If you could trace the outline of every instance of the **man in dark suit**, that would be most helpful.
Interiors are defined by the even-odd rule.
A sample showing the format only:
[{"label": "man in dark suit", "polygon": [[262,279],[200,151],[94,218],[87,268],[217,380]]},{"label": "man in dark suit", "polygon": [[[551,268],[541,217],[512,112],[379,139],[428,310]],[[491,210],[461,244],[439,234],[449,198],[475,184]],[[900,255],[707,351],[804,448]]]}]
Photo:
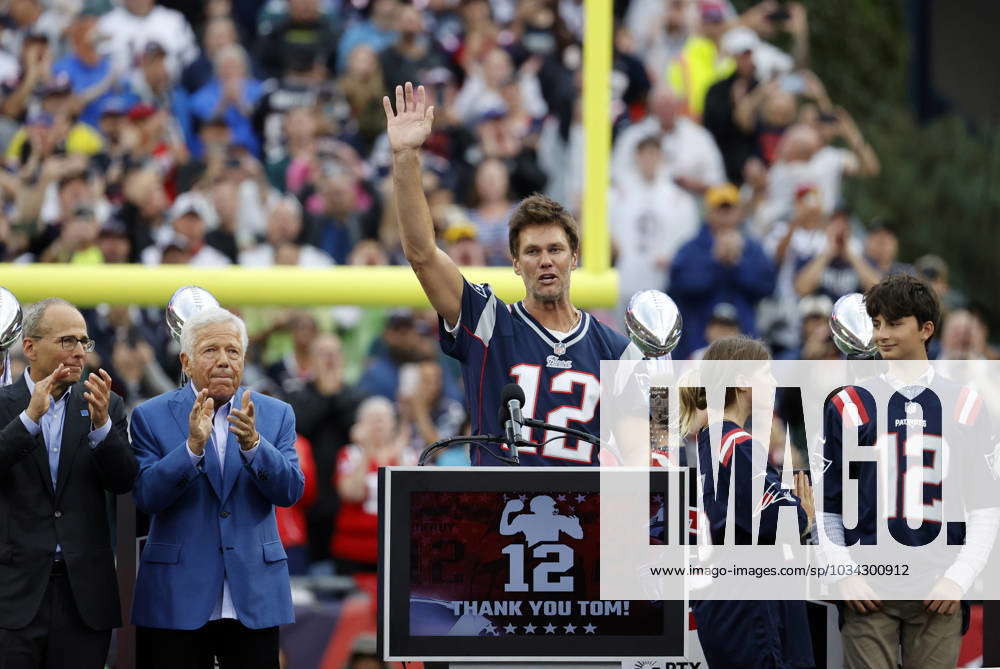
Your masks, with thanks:
[{"label": "man in dark suit", "polygon": [[134,492],[137,507],[151,516],[150,536],[143,550],[135,592],[132,619],[137,628],[137,663],[140,669],[212,668],[216,657],[223,669],[278,669],[278,626],[294,622],[287,558],[277,531],[274,506],[292,506],[303,493],[304,481],[295,449],[295,418],[289,404],[240,387],[248,336],[243,321],[222,308],[207,308],[188,318],[182,331],[180,361],[191,383],[143,403],[133,411],[131,427],[134,447],[141,469]]},{"label": "man in dark suit", "polygon": [[111,392],[111,378],[103,369],[81,382],[87,352],[94,350],[82,314],[68,302],[53,297],[32,305],[23,321],[23,350],[30,364],[22,377],[0,391],[0,493],[0,665],[6,669],[98,669],[105,664],[112,628],[122,625],[108,508],[108,492],[122,494],[131,490],[138,468],[127,438],[127,422],[122,399]]}]

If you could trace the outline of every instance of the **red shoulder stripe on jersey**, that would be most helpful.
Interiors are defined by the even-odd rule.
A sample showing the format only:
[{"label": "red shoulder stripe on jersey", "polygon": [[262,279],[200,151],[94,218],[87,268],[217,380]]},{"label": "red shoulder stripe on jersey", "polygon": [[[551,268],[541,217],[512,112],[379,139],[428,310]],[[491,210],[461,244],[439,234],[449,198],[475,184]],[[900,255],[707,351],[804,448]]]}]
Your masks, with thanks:
[{"label": "red shoulder stripe on jersey", "polygon": [[737,445],[751,439],[751,435],[742,430],[742,428],[738,428],[731,431],[723,437],[722,444],[722,452],[720,458],[722,464],[728,466]]},{"label": "red shoulder stripe on jersey", "polygon": [[982,399],[977,392],[967,387],[963,387],[956,405],[955,414],[954,419],[959,423],[965,425],[970,425],[974,424],[983,403]]},{"label": "red shoulder stripe on jersey", "polygon": [[852,386],[847,386],[846,390],[851,400],[857,408],[858,414],[862,424],[868,424],[869,418],[862,401],[856,389]]}]

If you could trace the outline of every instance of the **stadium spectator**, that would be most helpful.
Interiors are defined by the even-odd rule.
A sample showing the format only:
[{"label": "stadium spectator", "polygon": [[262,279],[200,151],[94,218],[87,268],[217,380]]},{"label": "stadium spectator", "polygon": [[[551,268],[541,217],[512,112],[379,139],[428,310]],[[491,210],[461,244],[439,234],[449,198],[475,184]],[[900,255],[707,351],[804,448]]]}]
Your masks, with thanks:
[{"label": "stadium spectator", "polygon": [[350,575],[375,572],[377,567],[378,547],[378,523],[377,472],[380,467],[407,464],[413,461],[408,452],[409,429],[400,427],[392,402],[383,397],[372,397],[363,401],[357,410],[357,421],[351,429],[351,443],[340,451],[337,459],[336,486],[342,502],[338,511],[331,539],[330,550],[337,574]]},{"label": "stadium spectator", "polygon": [[310,375],[310,368],[311,348],[319,332],[319,328],[315,318],[310,313],[300,310],[292,312],[282,323],[282,329],[291,333],[292,348],[279,360],[267,367],[266,374],[276,387],[285,393],[300,386]]},{"label": "stadium spectator", "polygon": [[638,179],[615,186],[612,192],[609,220],[616,257],[615,265],[619,271],[620,305],[623,309],[633,293],[651,286],[662,286],[669,291],[669,270],[675,254],[682,245],[698,232],[699,214],[696,200],[675,184],[664,167],[661,143],[655,136],[648,136],[638,143],[634,160],[638,168]]},{"label": "stadium spectator", "polygon": [[182,138],[187,147],[197,153],[197,139],[192,122],[190,97],[184,88],[176,83],[176,75],[170,72],[167,65],[167,52],[159,42],[149,41],[138,57],[138,66],[128,78],[127,99],[134,102],[141,102],[156,108],[169,111],[169,117],[166,121],[167,129],[175,138]]},{"label": "stadium spectator", "polygon": [[[881,273],[864,258],[862,241],[852,233],[848,211],[841,209],[833,213],[825,227],[822,248],[816,248],[810,257],[800,257],[796,259],[794,285],[795,291],[800,297],[817,293],[824,294],[834,300],[849,292],[861,292],[878,283],[881,278]],[[814,234],[813,239],[819,238]]]},{"label": "stadium spectator", "polygon": [[[366,44],[360,44],[349,53],[346,67],[337,81],[338,86],[342,91],[348,103],[351,115],[356,124],[365,149],[370,150],[378,136],[384,132],[384,122],[381,116],[380,101],[384,91],[384,79],[377,53],[374,48]],[[396,0],[379,0],[383,2],[393,2]]]},{"label": "stadium spectator", "polygon": [[738,126],[734,117],[736,108],[742,99],[758,86],[754,56],[760,42],[755,33],[749,28],[737,27],[726,33],[722,40],[722,49],[735,60],[735,68],[732,74],[711,86],[706,93],[703,118],[704,126],[712,135],[723,157],[728,181],[737,185],[742,185],[744,164],[756,151],[756,144],[753,134]]},{"label": "stadium spectator", "polygon": [[286,244],[296,247],[297,262],[291,264],[306,267],[325,267],[332,263],[330,256],[314,246],[301,243],[303,232],[302,210],[297,200],[291,197],[283,197],[272,206],[267,218],[266,241],[239,254],[239,264],[249,267],[258,266],[270,266],[276,263],[278,249]]},{"label": "stadium spectator", "polygon": [[349,256],[354,246],[360,239],[371,237],[374,233],[360,210],[357,178],[336,164],[329,164],[323,168],[324,173],[320,178],[319,192],[322,206],[321,212],[313,218],[309,237],[312,244],[333,258],[335,264],[347,264]]},{"label": "stadium spectator", "polygon": [[389,90],[408,81],[430,84],[441,82],[442,78],[450,76],[445,60],[437,47],[427,35],[423,16],[420,9],[413,5],[406,4],[401,6],[398,17],[398,36],[395,42],[381,51],[379,55],[385,90]]},{"label": "stadium spectator", "polygon": [[376,343],[366,369],[359,381],[359,387],[365,395],[380,395],[395,402],[399,390],[400,370],[405,364],[435,357],[435,346],[431,334],[416,321],[410,311],[401,309],[393,312],[387,319],[380,339]]},{"label": "stadium spectator", "polygon": [[650,135],[660,136],[667,169],[677,185],[700,198],[708,187],[725,183],[725,169],[721,155],[710,133],[692,120],[680,115],[680,100],[668,89],[661,87],[653,91],[648,102],[650,113],[645,119],[623,130],[617,140],[612,157],[612,176],[616,183],[636,180],[637,171],[634,163],[635,148],[642,139]]},{"label": "stadium spectator", "polygon": [[341,341],[336,335],[324,333],[317,335],[311,346],[308,375],[301,387],[290,392],[287,399],[295,411],[297,431],[311,443],[316,469],[316,501],[306,512],[310,562],[329,559],[330,538],[339,503],[334,479],[339,452],[350,439],[350,428],[355,422],[355,413],[364,395],[343,379],[344,363]]},{"label": "stadium spectator", "polygon": [[24,121],[27,113],[30,100],[36,89],[47,82],[51,78],[54,53],[46,36],[37,32],[30,32],[26,34],[16,33],[21,39],[17,41],[13,52],[19,54],[19,71],[17,75],[3,81],[0,87],[3,99],[0,103],[0,111],[4,116],[17,121]]},{"label": "stadium spectator", "polygon": [[[438,360],[425,360],[404,366],[400,372],[398,402],[401,423],[408,424],[412,439],[411,446],[414,453],[418,453],[428,445],[436,441],[458,435],[465,421],[466,413],[460,402],[444,395],[444,373]],[[458,459],[448,458],[449,463],[460,464],[469,464],[468,455],[459,453]],[[444,464],[439,457],[438,464]]]},{"label": "stadium spectator", "polygon": [[164,249],[172,243],[189,252],[188,264],[205,267],[217,267],[230,265],[230,261],[225,255],[205,242],[206,229],[214,227],[216,223],[216,217],[213,207],[201,193],[189,192],[180,196],[174,204],[169,213],[170,228],[163,228],[159,238],[159,244],[146,247],[142,253],[142,263],[149,265],[156,265],[162,263]]},{"label": "stadium spectator", "polygon": [[696,360],[701,360],[708,349],[715,341],[729,337],[734,337],[742,334],[740,327],[738,310],[733,305],[727,302],[721,302],[716,304],[705,328],[705,337],[706,345],[692,352],[689,359]]},{"label": "stadium spectator", "polygon": [[700,4],[700,20],[697,32],[689,36],[679,54],[668,67],[667,79],[671,88],[677,95],[684,113],[694,119],[701,121],[706,92],[712,84],[728,76],[733,68],[733,61],[719,49],[719,43],[729,24],[725,3],[714,0],[703,0]]},{"label": "stadium spectator", "polygon": [[742,217],[738,190],[731,183],[708,189],[705,196],[706,219],[697,236],[679,249],[671,266],[670,289],[684,320],[684,332],[674,355],[679,358],[686,358],[695,350],[705,345],[705,328],[716,304],[727,301],[737,309],[741,331],[752,336],[755,332],[755,307],[761,299],[772,293],[775,283],[775,268],[759,243],[739,230]]},{"label": "stadium spectator", "polygon": [[520,89],[528,111],[534,117],[543,117],[547,109],[537,76],[537,61],[529,61],[516,72],[509,53],[498,47],[492,49],[485,54],[481,61],[468,61],[466,65],[466,79],[453,103],[455,113],[466,123],[472,122],[486,114],[501,109],[506,111],[502,89],[512,78],[516,81]]},{"label": "stadium spectator", "polygon": [[366,6],[369,12],[368,18],[354,23],[345,31],[337,49],[337,71],[343,71],[352,52],[360,45],[367,45],[376,53],[389,46],[396,40],[400,5],[398,0],[374,0]]},{"label": "stadium spectator", "polygon": [[167,66],[172,76],[179,77],[183,69],[197,58],[199,50],[195,35],[184,16],[176,10],[157,4],[156,0],[125,0],[100,18],[98,28],[103,38],[102,49],[111,55],[113,61],[112,66],[124,71],[131,69],[149,42],[156,42],[163,46],[167,53]]},{"label": "stadium spectator", "polygon": [[688,0],[634,0],[629,4],[624,23],[635,42],[635,52],[644,55],[649,78],[654,81],[662,80],[670,63],[678,57],[683,49],[696,18],[692,11],[696,6]]},{"label": "stadium spectator", "polygon": [[203,120],[219,116],[224,118],[232,133],[233,141],[246,149],[256,156],[260,155],[260,141],[253,128],[251,120],[256,105],[262,94],[262,84],[251,76],[245,51],[241,46],[231,45],[220,49],[216,55],[214,63],[215,75],[209,82],[195,93],[191,100],[192,114]]},{"label": "stadium spectator", "polygon": [[97,239],[97,245],[101,253],[104,263],[114,264],[128,262],[131,254],[131,245],[126,227],[117,217],[111,217],[101,227]]},{"label": "stadium spectator", "polygon": [[291,0],[287,4],[289,13],[261,34],[257,42],[257,60],[265,77],[281,77],[303,59],[318,63],[324,71],[334,71],[336,66],[335,56],[339,37],[337,28],[332,18],[322,12],[320,0]]},{"label": "stadium spectator", "polygon": [[876,268],[882,276],[897,273],[903,273],[914,274],[914,269],[909,264],[898,262],[899,244],[898,233],[895,225],[889,221],[879,220],[869,229],[864,241],[864,255],[869,264]]},{"label": "stadium spectator", "polygon": [[509,176],[506,165],[500,159],[486,159],[478,165],[475,173],[473,202],[475,206],[468,211],[468,217],[476,228],[476,236],[485,251],[487,265],[496,266],[506,265],[510,263],[507,235],[507,223],[514,205],[509,196]]},{"label": "stadium spectator", "polygon": [[111,58],[98,52],[100,37],[97,26],[98,17],[93,11],[85,9],[78,14],[70,25],[66,32],[70,46],[71,52],[55,62],[52,67],[53,75],[64,74],[68,76],[76,102],[80,120],[97,127],[103,102],[114,93],[113,89],[118,82],[120,72],[112,67]]},{"label": "stadium spectator", "polygon": [[202,40],[202,47],[196,59],[184,68],[180,81],[187,92],[194,92],[198,90],[210,81],[214,73],[213,60],[219,50],[226,46],[238,44],[239,38],[236,26],[231,18],[224,16],[210,18],[205,25]]},{"label": "stadium spectator", "polygon": [[967,304],[967,297],[951,286],[949,279],[950,273],[948,265],[943,258],[934,254],[927,254],[918,258],[914,263],[914,267],[918,276],[926,280],[934,290],[941,302],[942,310],[945,315],[950,311],[954,309],[964,308]]}]

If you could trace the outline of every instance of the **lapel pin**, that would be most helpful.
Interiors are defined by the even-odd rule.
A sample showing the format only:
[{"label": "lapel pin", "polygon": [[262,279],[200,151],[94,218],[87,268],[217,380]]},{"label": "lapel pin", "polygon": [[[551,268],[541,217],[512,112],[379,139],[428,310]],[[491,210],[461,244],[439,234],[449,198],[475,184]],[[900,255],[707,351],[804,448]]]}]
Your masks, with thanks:
[{"label": "lapel pin", "polygon": [[86,409],[81,409],[80,411],[80,415],[84,417],[90,416],[89,415],[89,411]]}]

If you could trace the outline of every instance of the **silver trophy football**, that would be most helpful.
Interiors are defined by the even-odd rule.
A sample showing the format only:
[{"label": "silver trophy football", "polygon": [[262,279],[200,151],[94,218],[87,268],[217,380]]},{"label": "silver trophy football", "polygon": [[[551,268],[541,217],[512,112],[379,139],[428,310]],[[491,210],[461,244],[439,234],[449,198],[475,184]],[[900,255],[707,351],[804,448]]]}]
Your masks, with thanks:
[{"label": "silver trophy football", "polygon": [[0,286],[0,387],[7,385],[11,382],[12,378],[9,361],[9,349],[18,342],[22,333],[22,310],[20,304],[14,295],[7,289]]},{"label": "silver trophy football", "polygon": [[874,329],[871,317],[867,313],[863,295],[859,293],[849,293],[838,299],[833,308],[829,321],[833,340],[838,349],[850,358],[874,358],[877,351],[874,336]]},{"label": "silver trophy football", "polygon": [[171,297],[166,308],[166,323],[175,341],[179,342],[184,324],[194,314],[208,307],[220,307],[219,301],[208,291],[198,286],[184,286],[176,291]]},{"label": "silver trophy football", "polygon": [[677,306],[669,296],[659,290],[644,290],[634,294],[628,303],[625,314],[625,324],[629,339],[649,358],[659,358],[669,354],[675,349],[682,335],[683,322]]}]

